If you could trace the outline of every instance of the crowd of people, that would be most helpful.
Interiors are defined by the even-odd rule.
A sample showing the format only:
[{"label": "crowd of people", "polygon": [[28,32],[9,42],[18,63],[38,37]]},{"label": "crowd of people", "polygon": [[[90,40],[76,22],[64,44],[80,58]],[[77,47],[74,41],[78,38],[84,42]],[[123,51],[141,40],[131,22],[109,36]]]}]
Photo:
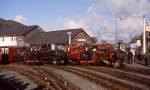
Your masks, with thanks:
[{"label": "crowd of people", "polygon": [[140,50],[133,48],[128,48],[124,49],[121,49],[117,51],[117,59],[122,60],[122,62],[124,62],[128,64],[139,63],[144,64],[146,66],[150,65],[150,49],[146,51],[148,52],[144,53],[146,54],[142,54]]}]

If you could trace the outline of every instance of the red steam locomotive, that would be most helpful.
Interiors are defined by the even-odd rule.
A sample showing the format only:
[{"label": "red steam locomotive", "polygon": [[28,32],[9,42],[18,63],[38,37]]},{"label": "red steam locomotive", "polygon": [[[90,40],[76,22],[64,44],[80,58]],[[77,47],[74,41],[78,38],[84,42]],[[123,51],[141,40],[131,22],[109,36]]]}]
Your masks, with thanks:
[{"label": "red steam locomotive", "polygon": [[105,43],[103,44],[96,45],[94,46],[90,46],[84,45],[80,46],[76,44],[70,46],[70,49],[68,53],[69,61],[70,63],[81,64],[92,64],[97,65],[103,62],[107,62],[113,65],[118,65],[115,63],[119,63],[115,60],[114,55],[114,49],[112,45],[110,44]]}]

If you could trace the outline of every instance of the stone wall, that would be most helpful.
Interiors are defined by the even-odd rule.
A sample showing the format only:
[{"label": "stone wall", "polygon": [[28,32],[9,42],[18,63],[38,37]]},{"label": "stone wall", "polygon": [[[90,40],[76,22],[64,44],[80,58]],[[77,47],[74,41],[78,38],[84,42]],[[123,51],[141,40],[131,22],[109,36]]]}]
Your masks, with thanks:
[{"label": "stone wall", "polygon": [[34,40],[33,39],[34,35],[38,35],[38,34],[43,32],[44,31],[40,28],[38,27],[36,28],[30,32],[26,35],[25,34],[24,40],[25,42],[30,44],[34,44]]},{"label": "stone wall", "polygon": [[75,43],[81,44],[85,43],[89,44],[93,44],[95,42],[90,38],[92,37],[90,37],[83,31],[81,32],[77,35],[74,37],[73,36],[72,43],[73,44],[77,44]]}]

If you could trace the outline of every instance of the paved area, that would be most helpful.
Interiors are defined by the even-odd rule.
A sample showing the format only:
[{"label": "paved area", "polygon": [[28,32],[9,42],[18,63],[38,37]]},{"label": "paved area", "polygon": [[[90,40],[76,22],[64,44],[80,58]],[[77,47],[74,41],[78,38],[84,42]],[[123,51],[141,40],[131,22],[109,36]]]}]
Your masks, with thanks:
[{"label": "paved area", "polygon": [[125,64],[126,67],[137,68],[146,69],[150,70],[150,65],[146,66],[142,65],[143,64],[134,63],[132,64]]}]

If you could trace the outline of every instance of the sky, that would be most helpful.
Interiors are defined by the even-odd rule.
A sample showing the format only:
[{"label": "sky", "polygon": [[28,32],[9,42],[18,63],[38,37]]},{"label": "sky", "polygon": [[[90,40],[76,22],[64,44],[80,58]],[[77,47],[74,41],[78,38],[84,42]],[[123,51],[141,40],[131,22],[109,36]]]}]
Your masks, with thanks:
[{"label": "sky", "polygon": [[2,18],[8,20],[13,20],[17,21],[26,25],[38,25],[44,29],[46,31],[60,30],[64,29],[79,28],[83,28],[89,35],[98,37],[99,42],[102,40],[106,40],[110,42],[115,42],[116,38],[116,25],[117,27],[118,36],[118,40],[124,40],[124,42],[128,42],[130,39],[130,33],[132,38],[136,35],[140,35],[143,31],[143,16],[144,14],[147,18],[147,22],[149,21],[150,11],[150,1],[148,0],[0,0],[0,18]]}]

